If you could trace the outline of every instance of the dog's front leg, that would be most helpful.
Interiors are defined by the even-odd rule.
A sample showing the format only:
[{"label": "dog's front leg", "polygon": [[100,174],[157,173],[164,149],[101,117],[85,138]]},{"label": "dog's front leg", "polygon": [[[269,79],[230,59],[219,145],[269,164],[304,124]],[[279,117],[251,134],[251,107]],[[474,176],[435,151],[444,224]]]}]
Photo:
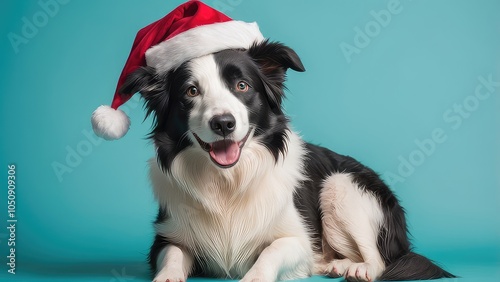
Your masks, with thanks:
[{"label": "dog's front leg", "polygon": [[158,257],[158,272],[152,282],[185,282],[192,268],[193,264],[193,259],[192,255],[188,252],[174,245],[170,244],[165,247],[160,253]]},{"label": "dog's front leg", "polygon": [[297,237],[284,237],[276,240],[263,250],[255,263],[240,282],[270,281],[296,279],[311,276],[312,262],[312,252],[308,241]]}]

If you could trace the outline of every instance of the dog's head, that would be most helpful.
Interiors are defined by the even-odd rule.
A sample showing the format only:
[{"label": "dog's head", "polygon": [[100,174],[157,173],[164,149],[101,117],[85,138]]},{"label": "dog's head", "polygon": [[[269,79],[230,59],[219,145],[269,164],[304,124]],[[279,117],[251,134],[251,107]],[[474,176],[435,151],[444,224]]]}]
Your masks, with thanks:
[{"label": "dog's head", "polygon": [[268,149],[275,159],[286,150],[286,140],[287,120],[282,111],[281,105],[284,94],[284,84],[287,68],[304,72],[304,68],[296,52],[282,44],[265,41],[254,45],[247,50],[226,50],[187,61],[178,68],[160,76],[153,67],[141,67],[129,76],[120,92],[127,93],[140,92],[145,101],[147,115],[154,114],[154,122],[151,137],[155,143],[160,164],[165,169],[169,169],[176,155],[188,147],[197,147],[219,167],[226,168],[234,166],[238,161],[245,144],[251,139],[258,141]]}]

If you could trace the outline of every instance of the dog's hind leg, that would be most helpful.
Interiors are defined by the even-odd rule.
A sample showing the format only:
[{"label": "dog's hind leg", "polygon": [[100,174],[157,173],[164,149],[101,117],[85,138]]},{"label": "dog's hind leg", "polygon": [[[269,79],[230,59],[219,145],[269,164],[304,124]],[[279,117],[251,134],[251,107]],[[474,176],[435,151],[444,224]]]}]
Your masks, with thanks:
[{"label": "dog's hind leg", "polygon": [[347,173],[335,173],[325,180],[320,196],[320,205],[322,213],[323,235],[327,243],[335,250],[338,255],[345,259],[334,260],[327,266],[326,273],[333,277],[343,276],[349,281],[374,281],[384,270],[384,263],[377,246],[377,239],[380,227],[383,222],[383,215],[380,205],[374,195],[365,190],[352,180],[351,175]]}]

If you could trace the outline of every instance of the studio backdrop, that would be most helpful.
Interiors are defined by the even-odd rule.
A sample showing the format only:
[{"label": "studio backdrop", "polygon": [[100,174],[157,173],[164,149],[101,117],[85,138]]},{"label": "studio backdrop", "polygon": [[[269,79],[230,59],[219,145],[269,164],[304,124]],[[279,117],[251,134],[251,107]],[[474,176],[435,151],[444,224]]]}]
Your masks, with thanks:
[{"label": "studio backdrop", "polygon": [[[258,23],[264,36],[288,45],[299,54],[307,71],[303,73],[289,72],[284,107],[293,127],[308,141],[354,157],[377,171],[396,193],[406,210],[414,248],[462,278],[455,281],[500,281],[500,16],[500,2],[495,0],[465,1],[398,0],[376,1],[292,1],[206,0],[208,4],[235,19]],[[165,15],[184,1],[151,0],[147,1],[119,0],[101,1],[53,0],[23,1],[7,0],[0,3],[0,166],[2,178],[0,200],[0,277],[3,281],[149,281],[146,256],[154,234],[152,225],[157,209],[148,178],[147,161],[154,157],[154,149],[148,137],[152,120],[146,118],[142,100],[136,94],[123,108],[133,122],[127,135],[118,141],[105,141],[94,135],[90,122],[91,113],[98,105],[110,103],[120,74],[138,30]]]}]

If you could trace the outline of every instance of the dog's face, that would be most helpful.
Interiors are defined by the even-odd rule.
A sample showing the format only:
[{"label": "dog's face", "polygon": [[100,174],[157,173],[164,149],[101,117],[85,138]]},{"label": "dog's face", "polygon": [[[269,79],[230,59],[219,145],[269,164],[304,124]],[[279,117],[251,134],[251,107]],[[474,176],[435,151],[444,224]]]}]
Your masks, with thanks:
[{"label": "dog's face", "polygon": [[151,137],[155,143],[160,163],[164,169],[169,169],[175,156],[188,147],[198,148],[200,152],[211,159],[215,165],[224,169],[236,165],[246,143],[252,139],[264,145],[276,159],[285,148],[285,131],[287,127],[287,120],[282,111],[281,106],[286,69],[291,68],[298,71],[304,71],[301,61],[293,50],[281,44],[264,41],[246,50],[226,50],[187,61],[175,70],[163,75],[157,74],[155,69],[148,67],[140,68],[128,77],[127,81],[122,89],[122,93],[131,93],[140,92],[146,101],[147,114],[154,114],[154,123]]}]

